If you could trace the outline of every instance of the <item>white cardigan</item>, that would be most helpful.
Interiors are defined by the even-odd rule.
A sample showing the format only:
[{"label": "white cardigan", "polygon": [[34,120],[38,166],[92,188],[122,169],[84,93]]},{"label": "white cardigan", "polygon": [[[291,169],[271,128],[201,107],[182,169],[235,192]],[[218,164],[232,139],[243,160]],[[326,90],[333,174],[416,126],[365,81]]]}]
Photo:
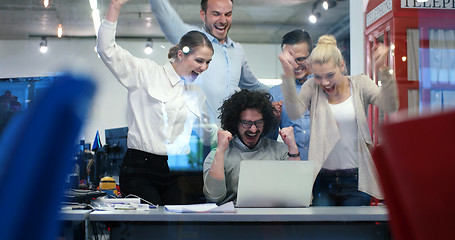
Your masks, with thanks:
[{"label": "white cardigan", "polygon": [[[373,145],[367,121],[368,108],[370,104],[377,105],[382,111],[391,112],[398,110],[398,93],[395,79],[389,73],[389,69],[385,69],[379,73],[379,78],[382,82],[382,88],[378,87],[368,76],[362,75],[348,76],[351,84],[358,128],[359,146],[358,158],[359,162],[359,190],[379,199],[383,199],[383,194],[378,182],[377,170],[374,164],[370,153],[370,149]],[[322,166],[335,145],[341,137],[334,117],[331,112],[328,101],[327,95],[320,86],[314,83],[314,78],[310,79],[303,85],[299,95],[296,91],[294,79],[283,79],[282,89],[286,104],[285,105],[287,113],[291,119],[299,118],[308,108],[310,109],[311,127],[311,132],[309,152],[309,160],[315,162],[316,169],[314,178],[315,180]]]}]

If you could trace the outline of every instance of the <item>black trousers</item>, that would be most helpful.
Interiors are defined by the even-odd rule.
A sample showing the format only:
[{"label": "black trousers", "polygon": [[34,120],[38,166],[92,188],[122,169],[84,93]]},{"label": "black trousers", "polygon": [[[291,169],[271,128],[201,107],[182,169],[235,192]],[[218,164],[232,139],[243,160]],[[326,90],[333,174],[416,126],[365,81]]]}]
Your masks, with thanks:
[{"label": "black trousers", "polygon": [[120,190],[123,196],[127,196],[129,194],[134,194],[154,204],[162,205],[171,204],[179,204],[181,194],[178,187],[177,182],[170,174],[169,167],[167,161],[168,157],[166,156],[158,155],[133,149],[128,149],[122,162],[119,177]]}]

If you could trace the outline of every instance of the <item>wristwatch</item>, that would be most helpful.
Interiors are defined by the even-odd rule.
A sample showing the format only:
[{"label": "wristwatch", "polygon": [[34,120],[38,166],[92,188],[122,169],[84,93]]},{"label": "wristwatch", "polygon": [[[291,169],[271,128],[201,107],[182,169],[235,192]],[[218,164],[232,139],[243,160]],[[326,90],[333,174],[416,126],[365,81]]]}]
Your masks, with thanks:
[{"label": "wristwatch", "polygon": [[291,157],[300,157],[300,152],[296,153],[297,154],[292,154],[288,152],[288,156]]}]

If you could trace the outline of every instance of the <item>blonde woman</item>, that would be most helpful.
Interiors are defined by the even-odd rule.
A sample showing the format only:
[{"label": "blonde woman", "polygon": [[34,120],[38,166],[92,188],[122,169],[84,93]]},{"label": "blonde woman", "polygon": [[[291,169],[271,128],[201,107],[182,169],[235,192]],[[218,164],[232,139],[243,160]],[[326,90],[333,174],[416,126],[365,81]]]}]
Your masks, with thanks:
[{"label": "blonde woman", "polygon": [[324,35],[319,38],[317,45],[312,52],[308,61],[315,77],[305,82],[299,94],[297,94],[293,77],[293,70],[296,66],[294,54],[291,48],[284,50],[279,56],[284,72],[282,89],[285,100],[286,111],[291,119],[300,118],[306,109],[310,109],[311,133],[309,153],[309,161],[314,161],[316,166],[315,181],[313,192],[313,205],[328,206],[368,205],[372,196],[382,200],[383,196],[377,178],[377,172],[372,160],[370,149],[373,145],[367,121],[367,111],[370,104],[377,105],[382,111],[391,112],[398,110],[398,99],[396,83],[386,64],[388,48],[381,43],[373,47],[373,57],[375,65],[379,70],[379,78],[382,83],[382,87],[378,87],[367,75],[345,76],[346,66],[344,60],[333,36]]}]

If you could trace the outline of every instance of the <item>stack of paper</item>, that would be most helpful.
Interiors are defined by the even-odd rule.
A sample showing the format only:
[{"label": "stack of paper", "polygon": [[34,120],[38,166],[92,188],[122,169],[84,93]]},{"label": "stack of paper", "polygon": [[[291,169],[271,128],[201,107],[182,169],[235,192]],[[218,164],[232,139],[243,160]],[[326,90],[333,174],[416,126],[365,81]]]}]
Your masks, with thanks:
[{"label": "stack of paper", "polygon": [[156,209],[156,206],[154,206],[147,204],[141,204],[140,202],[140,198],[115,198],[117,199],[109,198],[98,198],[96,199],[91,201],[91,207],[92,205],[95,210],[107,210],[105,211],[114,210],[145,210]]},{"label": "stack of paper", "polygon": [[235,210],[233,202],[232,201],[219,206],[218,206],[214,203],[199,204],[181,205],[165,205],[165,209],[170,212],[185,213],[224,213],[235,212]]}]

